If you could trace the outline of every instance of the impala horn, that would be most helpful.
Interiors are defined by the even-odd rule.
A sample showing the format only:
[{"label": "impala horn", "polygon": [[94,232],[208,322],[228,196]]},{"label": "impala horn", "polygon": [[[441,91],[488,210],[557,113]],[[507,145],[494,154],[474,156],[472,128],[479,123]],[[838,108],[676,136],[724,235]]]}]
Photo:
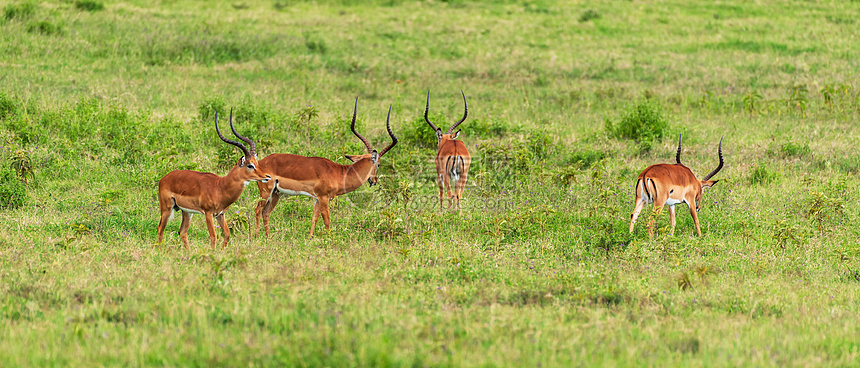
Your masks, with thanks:
[{"label": "impala horn", "polygon": [[398,141],[397,137],[394,134],[391,129],[390,124],[391,105],[390,105],[387,118],[386,121],[386,128],[388,133],[392,139],[392,143],[388,146],[383,149],[379,154],[380,158],[382,156],[388,151],[396,145]]},{"label": "impala horn", "polygon": [[435,132],[441,130],[436,126],[430,121],[428,116],[429,112],[429,105],[430,91],[428,90],[427,98],[427,102],[425,110],[424,117],[425,120]]},{"label": "impala horn", "polygon": [[[250,148],[250,153],[255,160],[257,158],[256,147],[255,142],[249,138],[242,136],[235,130],[232,119],[231,117],[230,125],[233,134],[241,140],[248,144]],[[232,108],[231,110],[231,115],[232,117]]]},{"label": "impala horn", "polygon": [[724,162],[721,148],[723,139],[721,136],[721,138],[718,150],[719,160],[719,164],[717,168],[712,171],[712,172],[705,176],[703,180],[708,180],[713,176],[719,172],[723,167]]},{"label": "impala horn", "polygon": [[461,89],[461,94],[463,95],[464,103],[464,114],[462,118],[456,123],[450,127],[447,133],[447,134],[451,134],[457,126],[464,122],[466,120],[468,113],[468,108],[465,95],[463,91]]},{"label": "impala horn", "polygon": [[356,131],[355,126],[357,111],[357,105],[358,97],[356,97],[354,109],[354,113],[352,118],[351,127],[352,132],[362,141],[367,149],[368,153],[370,153],[373,151],[372,147],[368,141],[361,135]]},{"label": "impala horn", "polygon": [[682,136],[683,135],[679,134],[679,142],[677,151],[676,156],[676,162],[677,164],[681,164],[680,157],[682,149],[681,145],[682,137]]},{"label": "impala horn", "polygon": [[[247,147],[240,143],[236,141],[231,140],[224,137],[220,131],[218,123],[218,113],[216,109],[215,122],[216,132],[221,140],[229,144],[236,146],[241,149],[246,159],[252,157]],[[232,128],[232,108],[230,118],[231,126]]]}]

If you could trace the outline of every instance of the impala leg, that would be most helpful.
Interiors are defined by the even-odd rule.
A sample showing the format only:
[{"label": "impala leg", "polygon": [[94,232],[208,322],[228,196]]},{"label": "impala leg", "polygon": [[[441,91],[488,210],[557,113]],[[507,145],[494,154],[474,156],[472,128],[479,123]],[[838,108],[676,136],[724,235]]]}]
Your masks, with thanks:
[{"label": "impala leg", "polygon": [[[261,210],[265,233],[267,239],[270,235],[270,227],[269,223],[271,214],[274,209],[280,198],[280,194],[276,193],[273,193],[269,200],[260,202],[263,206]],[[258,203],[258,207],[260,206]]]},{"label": "impala leg", "polygon": [[458,210],[462,208],[461,203],[462,197],[462,193],[464,189],[467,182],[469,165],[471,160],[467,159],[460,159],[463,160],[463,166],[461,172],[460,180],[457,182],[455,190],[455,195],[457,199],[457,206]]},{"label": "impala leg", "polygon": [[674,204],[667,207],[669,207],[670,227],[670,235],[674,234],[675,225],[676,223],[675,208]]},{"label": "impala leg", "polygon": [[439,175],[439,179],[438,183],[439,191],[439,198],[440,210],[444,209],[443,204],[444,184],[444,176],[440,174]]},{"label": "impala leg", "polygon": [[224,233],[224,240],[222,244],[222,249],[227,247],[226,246],[227,244],[230,239],[230,232],[229,228],[226,223],[225,215],[226,214],[222,213],[215,216]]},{"label": "impala leg", "polygon": [[[257,183],[260,194],[262,200],[258,202],[258,203],[255,209],[255,221],[256,229],[259,230],[260,222],[262,213],[268,202],[270,197],[272,194],[272,190],[268,188],[267,183],[263,183],[258,181]],[[275,183],[277,183],[277,179],[275,179]]]},{"label": "impala leg", "polygon": [[210,244],[214,251],[217,237],[216,236],[214,225],[214,215],[210,212],[204,212],[206,223],[209,233],[210,240]]},{"label": "impala leg", "polygon": [[449,176],[445,175],[444,177],[443,175],[443,183],[447,197],[446,195],[448,202],[447,208],[450,209],[452,206],[452,190]]},{"label": "impala leg", "polygon": [[630,233],[632,233],[634,229],[635,224],[641,211],[643,210],[645,202],[643,198],[636,198],[635,203],[635,207],[633,212],[631,215],[630,227],[629,229]]},{"label": "impala leg", "polygon": [[320,198],[318,198],[315,202],[313,212],[311,228],[310,230],[309,237],[313,237],[316,224],[318,220],[318,218],[320,214]]},{"label": "impala leg", "polygon": [[187,251],[190,251],[188,239],[188,235],[187,235],[190,224],[191,214],[181,210],[182,216],[182,221],[180,227],[179,233],[181,240]]},{"label": "impala leg", "polygon": [[689,206],[691,215],[694,221],[696,228],[698,236],[701,237],[702,235],[700,228],[700,223],[697,214],[697,212],[693,206]]},{"label": "impala leg", "polygon": [[329,199],[324,197],[319,200],[320,207],[320,211],[322,215],[325,226],[327,230],[331,229],[330,213],[329,204]]},{"label": "impala leg", "polygon": [[158,244],[160,245],[163,240],[163,234],[171,214],[172,210],[168,209],[166,212],[162,209],[161,213],[161,217],[159,223],[157,227],[158,233]]}]

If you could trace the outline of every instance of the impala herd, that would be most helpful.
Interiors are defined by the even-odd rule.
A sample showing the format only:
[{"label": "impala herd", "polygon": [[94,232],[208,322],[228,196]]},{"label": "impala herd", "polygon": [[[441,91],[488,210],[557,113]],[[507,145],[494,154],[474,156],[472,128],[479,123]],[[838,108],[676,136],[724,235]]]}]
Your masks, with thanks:
[{"label": "impala herd", "polygon": [[[344,155],[352,164],[343,165],[321,157],[309,157],[291,154],[272,154],[258,161],[255,141],[239,134],[234,127],[232,109],[230,113],[230,127],[233,134],[245,144],[225,138],[220,130],[217,110],[215,114],[215,130],[221,141],[239,148],[243,154],[226,176],[187,170],[172,171],[163,177],[158,183],[158,198],[161,216],[158,226],[158,243],[162,244],[164,229],[177,210],[183,212],[179,233],[184,248],[189,249],[187,234],[192,214],[203,214],[206,220],[211,245],[214,250],[216,242],[215,218],[224,233],[222,247],[226,247],[231,235],[224,216],[227,208],[238,199],[249,182],[256,182],[261,198],[255,209],[257,229],[262,219],[266,237],[270,236],[269,218],[281,196],[307,196],[315,200],[309,236],[313,236],[318,219],[321,215],[327,230],[331,228],[329,202],[337,196],[352,192],[366,182],[371,186],[377,184],[377,172],[381,158],[399,142],[390,126],[391,105],[386,120],[386,129],[393,142],[378,152],[355,128],[358,99],[356,97],[350,130],[366,147],[367,153],[359,155]],[[670,235],[675,232],[675,204],[686,203],[696,226],[697,235],[702,236],[697,214],[704,189],[715,185],[718,180],[708,180],[722,169],[724,163],[722,153],[722,138],[718,147],[719,166],[701,180],[697,179],[690,169],[681,163],[681,138],[679,138],[675,164],[657,164],[649,166],[639,174],[635,187],[635,207],[630,220],[630,232],[632,233],[639,214],[646,203],[653,203],[655,214],[659,214],[665,205],[669,207]],[[467,180],[471,157],[464,143],[458,140],[460,130],[454,131],[468,117],[468,106],[463,92],[464,116],[444,132],[429,120],[430,94],[428,90],[424,119],[436,135],[438,148],[435,163],[438,180],[440,209],[443,208],[443,194],[447,191],[448,207],[460,210],[462,193]],[[653,237],[655,215],[648,222],[648,234]]]}]

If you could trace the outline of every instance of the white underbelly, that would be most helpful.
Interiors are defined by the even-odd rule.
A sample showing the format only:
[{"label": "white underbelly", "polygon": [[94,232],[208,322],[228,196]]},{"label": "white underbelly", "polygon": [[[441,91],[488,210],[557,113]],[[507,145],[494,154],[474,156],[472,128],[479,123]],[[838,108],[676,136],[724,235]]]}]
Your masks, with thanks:
[{"label": "white underbelly", "polygon": [[678,200],[670,198],[668,198],[665,203],[665,205],[669,206],[673,206],[677,204],[685,202],[682,200]]},{"label": "white underbelly", "polygon": [[186,212],[192,214],[202,214],[202,212],[196,210],[185,208],[182,207],[177,205],[183,212]]},{"label": "white underbelly", "polygon": [[306,196],[314,198],[316,198],[316,196],[310,193],[303,191],[296,191],[282,188],[278,186],[275,187],[278,191],[278,192],[284,195],[291,196]]}]

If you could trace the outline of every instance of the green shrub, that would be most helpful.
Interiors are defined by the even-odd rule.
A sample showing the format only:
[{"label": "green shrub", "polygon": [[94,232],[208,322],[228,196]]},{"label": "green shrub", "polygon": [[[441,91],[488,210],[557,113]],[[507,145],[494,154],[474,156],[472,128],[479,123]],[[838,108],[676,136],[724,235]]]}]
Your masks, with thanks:
[{"label": "green shrub", "polygon": [[17,108],[16,101],[12,98],[6,95],[5,92],[0,91],[0,120],[4,119],[15,114],[17,112]]},{"label": "green shrub", "polygon": [[600,13],[593,9],[587,9],[581,14],[579,18],[579,22],[586,22],[591,20],[600,18]]},{"label": "green shrub", "polygon": [[630,106],[625,114],[617,124],[608,119],[604,119],[606,124],[605,129],[612,137],[630,139],[636,140],[641,142],[657,140],[665,136],[669,128],[669,125],[663,113],[660,105],[651,100],[643,99],[634,105]]},{"label": "green shrub", "polygon": [[591,167],[595,163],[605,158],[609,155],[605,152],[593,150],[584,150],[582,151],[575,151],[566,155],[562,162],[563,166],[576,166],[586,168]]},{"label": "green shrub", "polygon": [[403,144],[410,146],[416,146],[425,148],[436,149],[437,147],[437,141],[436,134],[425,121],[422,117],[418,117],[408,122],[407,122],[403,128],[402,133]]},{"label": "green shrub", "polygon": [[91,0],[75,0],[75,7],[80,10],[89,11],[91,12],[105,9],[103,3],[97,1]]},{"label": "green shrub", "polygon": [[31,33],[37,33],[45,35],[56,35],[62,33],[62,26],[53,23],[47,20],[40,20],[42,21],[35,22],[28,25],[27,31]]},{"label": "green shrub", "polygon": [[30,1],[16,4],[10,4],[4,7],[4,17],[8,20],[20,20],[27,19],[31,17],[35,14],[36,10],[36,4]]},{"label": "green shrub", "polygon": [[17,208],[23,206],[27,196],[26,186],[10,168],[4,164],[0,169],[0,208],[9,209]]},{"label": "green shrub", "polygon": [[535,160],[544,160],[549,157],[556,147],[556,145],[551,136],[543,133],[533,132],[527,137],[526,144],[528,149],[534,156]]},{"label": "green shrub", "polygon": [[800,157],[807,156],[813,154],[808,144],[804,143],[787,142],[780,147],[780,151],[783,156],[790,157]]},{"label": "green shrub", "polygon": [[767,166],[766,164],[760,164],[752,171],[750,178],[750,182],[753,184],[768,184],[774,182],[778,178],[778,174],[776,172],[772,172]]},{"label": "green shrub", "polygon": [[226,104],[221,96],[220,96],[215,96],[201,102],[198,106],[198,117],[201,122],[214,124],[215,114],[217,110],[220,118],[229,118],[229,108],[225,108]]}]

